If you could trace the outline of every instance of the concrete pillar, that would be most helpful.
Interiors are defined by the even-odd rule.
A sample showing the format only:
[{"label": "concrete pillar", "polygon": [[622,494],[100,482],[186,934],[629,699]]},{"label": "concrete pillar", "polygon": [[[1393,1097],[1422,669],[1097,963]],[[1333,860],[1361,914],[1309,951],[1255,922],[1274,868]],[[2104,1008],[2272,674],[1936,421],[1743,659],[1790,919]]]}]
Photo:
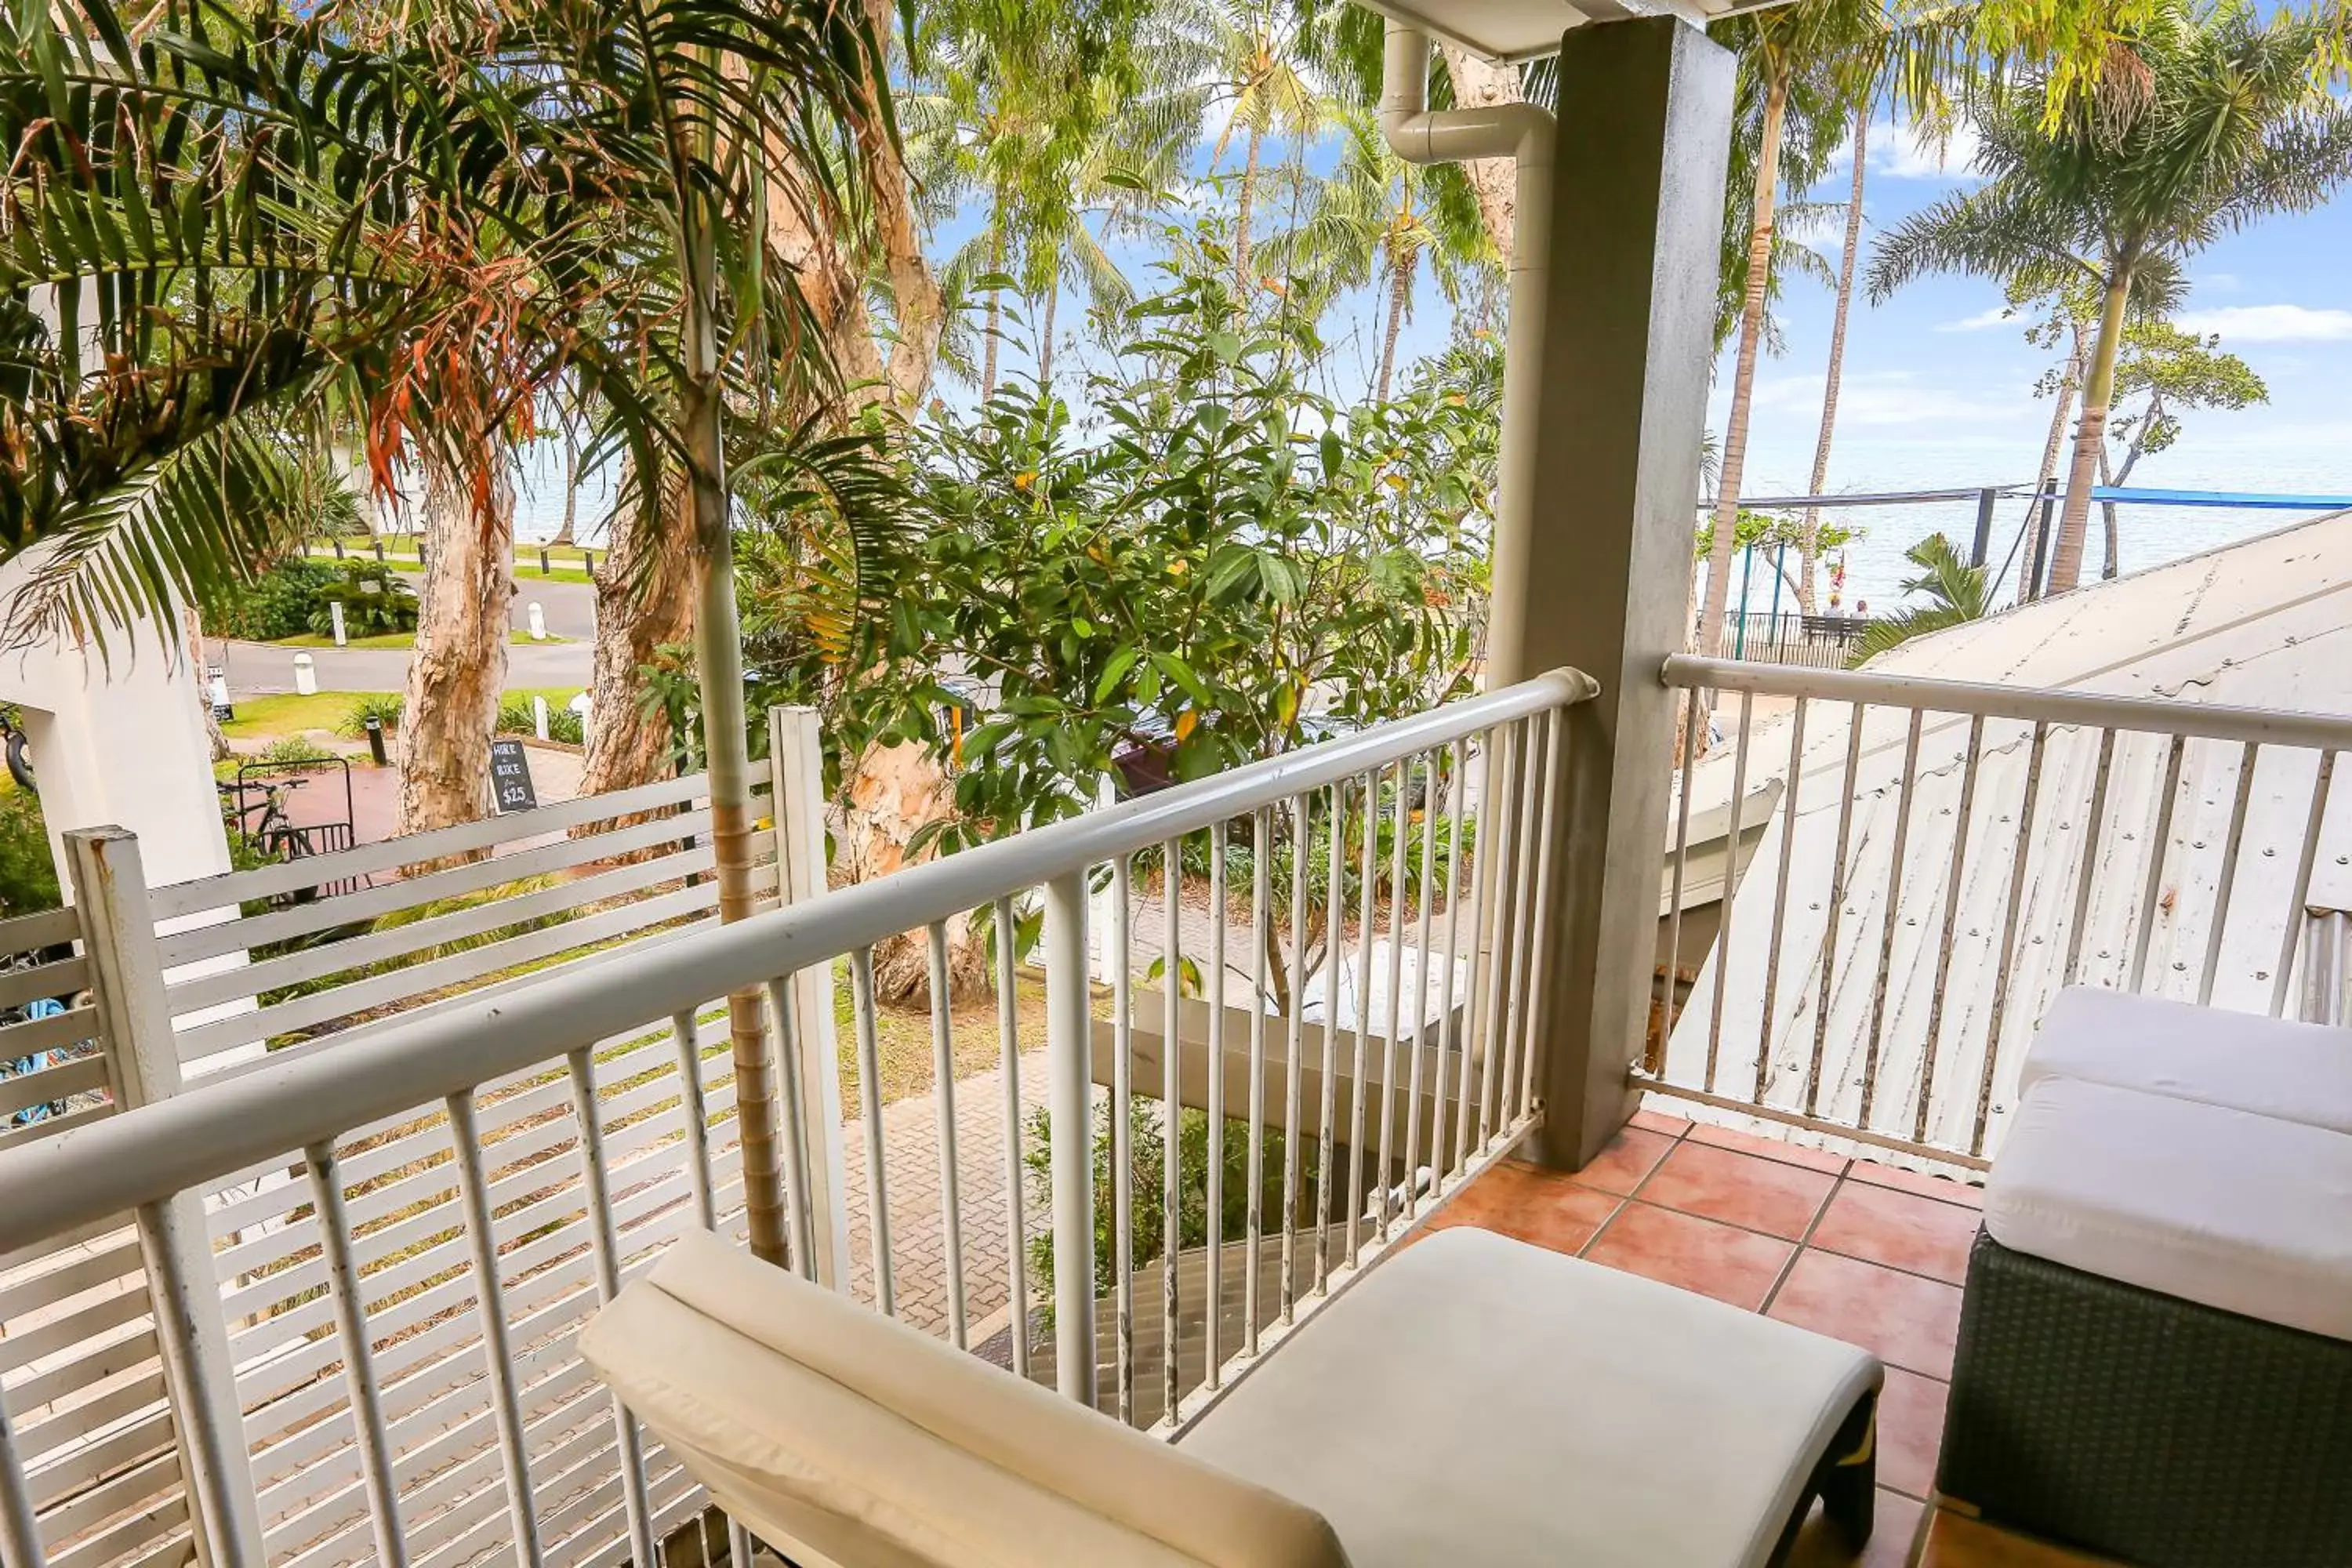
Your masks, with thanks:
[{"label": "concrete pillar", "polygon": [[1681,648],[1693,550],[1734,84],[1733,56],[1685,22],[1654,17],[1583,26],[1566,34],[1559,62],[1559,132],[1537,478],[1538,512],[1522,572],[1495,588],[1519,596],[1526,671],[1572,664],[1599,680],[1600,697],[1572,710],[1553,908],[1562,910],[1538,1031],[1547,1114],[1538,1157],[1569,1170],[1590,1161],[1632,1111],[1629,1069],[1642,1049],[1652,982],[1671,773],[1675,698],[1660,679],[1664,659]]}]

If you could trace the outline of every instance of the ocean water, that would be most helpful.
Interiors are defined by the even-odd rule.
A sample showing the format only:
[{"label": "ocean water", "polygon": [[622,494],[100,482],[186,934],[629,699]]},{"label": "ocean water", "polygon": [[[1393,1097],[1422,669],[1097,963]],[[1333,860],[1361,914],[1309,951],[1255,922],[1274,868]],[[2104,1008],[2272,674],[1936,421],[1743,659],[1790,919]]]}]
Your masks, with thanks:
[{"label": "ocean water", "polygon": [[[2335,495],[2352,494],[2352,444],[2344,432],[2314,429],[2306,438],[2199,449],[2192,444],[2143,461],[2134,474],[2135,487]],[[1974,531],[1975,501],[1842,510],[1837,516],[1861,533],[1845,550],[1846,577],[1840,607],[1850,614],[1863,602],[1880,614],[1900,604],[1899,584],[1913,573],[1904,552],[1931,532],[1943,531],[1966,549]],[[1882,444],[1861,447],[1835,463],[1832,492],[1865,493],[2019,483],[2028,479],[2037,450],[2021,453],[1979,442]],[[2134,572],[2295,523],[2315,512],[2131,505],[2119,511],[2119,539],[2123,570]],[[517,537],[527,542],[551,539],[561,527],[564,501],[562,452],[553,442],[530,447],[518,488]],[[1990,561],[1996,568],[2009,559],[1996,596],[2003,602],[2012,594],[2031,537],[2021,537],[2030,503],[2020,498],[2003,500],[1996,510]],[[583,484],[578,500],[579,537],[583,543],[598,544],[614,487],[607,478]],[[1790,494],[1802,490],[1802,468],[1763,452],[1751,470],[1750,494]],[[1770,565],[1760,552],[1748,588],[1751,611],[1770,607]],[[2095,578],[2102,558],[2101,517],[2094,510],[2085,571]],[[1794,553],[1782,607],[1793,610]],[[1729,593],[1737,604],[1741,577],[1736,562]],[[1795,470],[1795,479],[1776,471],[1784,465]]]}]

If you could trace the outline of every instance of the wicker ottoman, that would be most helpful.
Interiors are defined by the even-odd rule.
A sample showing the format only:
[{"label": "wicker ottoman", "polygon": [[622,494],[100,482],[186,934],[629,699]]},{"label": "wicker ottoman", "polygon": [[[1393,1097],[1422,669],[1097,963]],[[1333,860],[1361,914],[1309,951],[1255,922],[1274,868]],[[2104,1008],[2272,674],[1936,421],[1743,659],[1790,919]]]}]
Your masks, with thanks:
[{"label": "wicker ottoman", "polygon": [[1986,1228],[1971,1254],[1938,1479],[1939,1490],[2001,1523],[2148,1568],[2342,1568],[2352,1563],[2352,1138],[2337,1131],[2107,1085],[2049,1077],[2032,1087],[1988,1184]]}]

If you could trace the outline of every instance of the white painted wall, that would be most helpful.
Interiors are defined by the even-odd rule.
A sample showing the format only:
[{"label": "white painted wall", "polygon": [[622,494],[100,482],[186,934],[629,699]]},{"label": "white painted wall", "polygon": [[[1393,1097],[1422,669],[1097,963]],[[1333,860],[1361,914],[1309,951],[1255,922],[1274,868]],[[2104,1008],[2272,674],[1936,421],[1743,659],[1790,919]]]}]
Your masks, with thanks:
[{"label": "white painted wall", "polygon": [[[20,706],[54,853],[68,829],[115,825],[137,834],[151,886],[226,872],[231,865],[212,774],[204,719],[202,673],[186,650],[155,628],[143,626],[110,634],[106,653],[63,640],[0,654],[0,701]],[[21,558],[0,564],[0,602],[22,586],[30,569]]]}]

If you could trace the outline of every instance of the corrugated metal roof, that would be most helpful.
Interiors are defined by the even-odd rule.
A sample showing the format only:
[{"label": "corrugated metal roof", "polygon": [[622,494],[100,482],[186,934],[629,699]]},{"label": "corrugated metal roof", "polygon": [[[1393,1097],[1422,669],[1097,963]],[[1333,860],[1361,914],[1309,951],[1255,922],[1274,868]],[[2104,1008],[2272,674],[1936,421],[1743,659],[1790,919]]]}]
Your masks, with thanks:
[{"label": "corrugated metal roof", "polygon": [[[2149,868],[2170,742],[2160,736],[2118,735],[2101,821],[2088,822],[2100,749],[2099,732],[2053,726],[2047,734],[2030,831],[2022,830],[2033,725],[1988,720],[1977,752],[1974,803],[1954,897],[1954,841],[1971,747],[1969,719],[1927,716],[1906,826],[1903,776],[1909,713],[1872,709],[1856,731],[1850,706],[1809,703],[1792,815],[1776,816],[1744,875],[1726,926],[1668,1045],[1667,1077],[1699,1084],[1708,1058],[1717,963],[1727,963],[1715,1088],[1742,1096],[1755,1087],[1761,1038],[1765,1102],[1802,1110],[1816,1050],[1822,1060],[1818,1113],[1851,1121],[1871,1083],[1869,1127],[1897,1137],[1914,1134],[1931,1032],[1939,1066],[1928,1093],[1927,1138],[1947,1147],[1969,1147],[1983,1095],[1988,1152],[1996,1147],[2032,1031],[2061,984],[2080,916],[2081,983],[2127,988],[2143,929],[2147,947],[2140,991],[2195,1001],[2214,931],[2244,749],[2232,742],[2187,744],[2163,859],[2151,889]],[[2352,716],[2352,512],[2333,515],[1916,640],[1873,662],[1879,672]],[[2231,904],[2221,924],[2213,1005],[2271,1011],[2319,770],[2315,752],[2266,748],[2253,771]],[[2312,900],[2352,905],[2352,785],[2339,775],[2328,792]],[[1748,780],[1789,778],[1791,715],[1754,725]],[[1733,746],[1700,763],[1692,784],[1694,814],[1722,806],[1729,793]],[[1857,755],[1843,896],[1832,900],[1849,747]],[[1776,912],[1782,927],[1768,1028],[1766,994]],[[2014,936],[2003,943],[2015,888]],[[1736,729],[1737,700],[1720,720]]]}]

